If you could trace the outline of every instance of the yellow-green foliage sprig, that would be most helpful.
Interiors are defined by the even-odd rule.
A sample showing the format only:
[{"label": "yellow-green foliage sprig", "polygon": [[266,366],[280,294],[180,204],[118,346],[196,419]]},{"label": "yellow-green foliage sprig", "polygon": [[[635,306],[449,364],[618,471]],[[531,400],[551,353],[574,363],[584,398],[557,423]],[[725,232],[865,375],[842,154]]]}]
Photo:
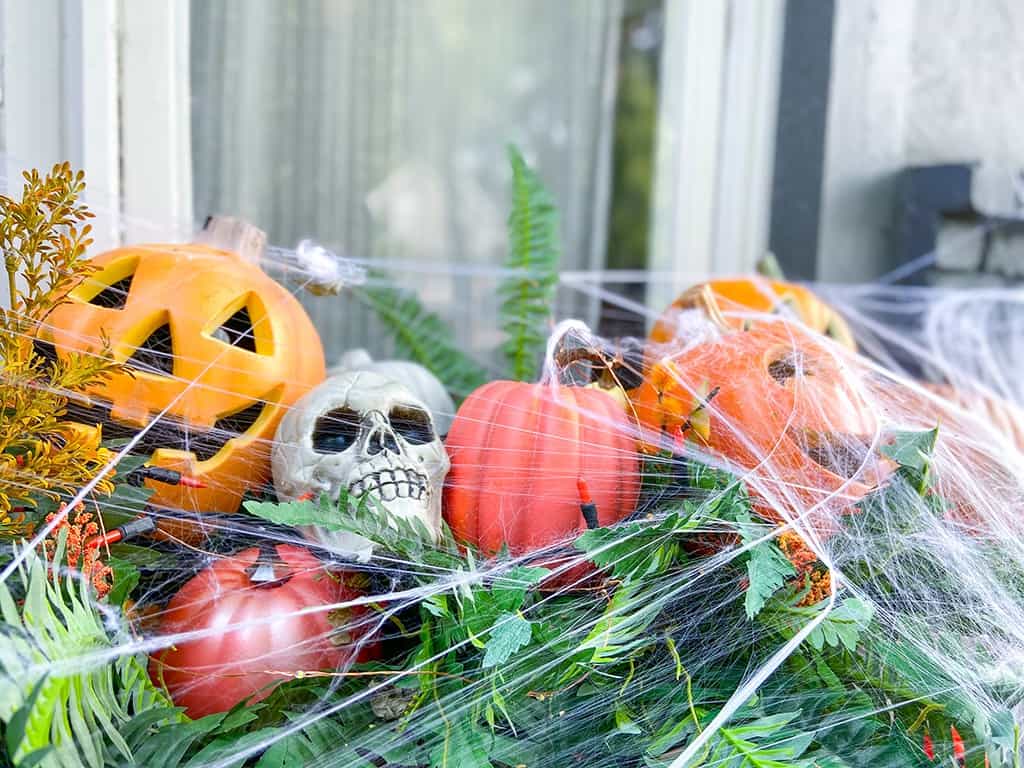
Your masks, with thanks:
[{"label": "yellow-green foliage sprig", "polygon": [[[95,270],[86,257],[86,249],[92,242],[88,221],[93,215],[79,198],[85,187],[84,174],[66,163],[55,165],[45,177],[35,170],[23,173],[24,187],[20,198],[0,196],[0,244],[7,276],[10,304],[0,315],[0,535],[25,535],[26,517],[11,513],[15,507],[32,507],[40,496],[54,499],[78,489],[96,475],[109,460],[109,452],[101,447],[99,429],[80,429],[64,420],[69,396],[103,380],[122,367],[110,357],[105,340],[99,354],[73,354],[56,361],[40,354],[33,342],[49,313],[64,301],[75,286]],[[109,493],[113,485],[106,478],[96,490]]]}]

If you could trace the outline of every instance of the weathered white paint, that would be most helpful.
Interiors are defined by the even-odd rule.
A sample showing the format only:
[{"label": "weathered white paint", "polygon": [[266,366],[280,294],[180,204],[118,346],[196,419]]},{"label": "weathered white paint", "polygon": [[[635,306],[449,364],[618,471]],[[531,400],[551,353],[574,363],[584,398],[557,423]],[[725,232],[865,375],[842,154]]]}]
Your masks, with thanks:
[{"label": "weathered white paint", "polygon": [[836,5],[827,136],[818,249],[818,273],[820,280],[835,282],[868,280],[887,271],[887,235],[893,203],[894,176],[906,163],[905,137],[907,116],[912,109],[906,99],[911,70],[910,58],[915,24],[916,0],[839,0]]},{"label": "weathered white paint", "polygon": [[658,311],[694,279],[711,274],[749,272],[766,251],[785,0],[678,0],[666,4],[665,36],[662,54],[655,191],[652,216],[650,267],[656,272],[672,275],[671,279],[653,281],[648,285],[647,304]]},{"label": "weathered white paint", "polygon": [[725,61],[728,0],[679,0],[667,4],[661,64],[654,193],[649,266],[653,271],[673,275],[671,279],[654,282],[648,286],[647,301],[650,307],[659,309],[669,303],[693,274],[710,274],[713,264],[715,202],[717,198],[719,147]]},{"label": "weathered white paint", "polygon": [[768,238],[781,57],[786,0],[730,0],[726,60],[718,167],[719,180],[717,194],[712,271],[721,274],[738,274],[751,271],[765,254]]},{"label": "weathered white paint", "polygon": [[95,252],[118,244],[120,227],[119,174],[120,153],[118,119],[117,24],[116,0],[44,0],[3,4],[3,78],[4,190],[16,196],[20,191],[22,172],[33,168],[45,173],[56,163],[67,161],[76,169],[85,170],[88,187],[84,197],[97,217],[92,221]]},{"label": "weathered white paint", "polygon": [[[1024,165],[1024,130],[1019,126],[1024,109],[1024,4],[1018,0],[838,0],[836,10],[832,76],[819,251],[819,274],[823,280],[868,280],[888,270],[887,231],[892,220],[894,175],[905,166],[967,161],[980,163],[973,194],[977,205],[993,213],[1013,210],[1016,170]],[[978,241],[951,227],[940,240],[939,257],[958,267],[976,258],[961,249],[976,249]]]}]

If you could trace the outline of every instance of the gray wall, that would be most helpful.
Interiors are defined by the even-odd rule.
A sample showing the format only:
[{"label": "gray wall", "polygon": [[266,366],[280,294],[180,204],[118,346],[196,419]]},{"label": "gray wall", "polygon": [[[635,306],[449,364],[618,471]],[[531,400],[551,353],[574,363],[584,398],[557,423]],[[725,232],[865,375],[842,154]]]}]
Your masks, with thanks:
[{"label": "gray wall", "polygon": [[[889,232],[895,187],[894,175],[905,166],[968,161],[981,162],[974,198],[987,212],[1008,212],[1014,208],[1014,172],[1024,165],[1024,3],[1019,0],[837,0],[835,22],[825,171],[822,183],[822,215],[818,246],[818,276],[825,281],[867,280],[884,273],[893,266]],[[945,257],[963,258],[978,242],[951,228],[939,241]]]}]

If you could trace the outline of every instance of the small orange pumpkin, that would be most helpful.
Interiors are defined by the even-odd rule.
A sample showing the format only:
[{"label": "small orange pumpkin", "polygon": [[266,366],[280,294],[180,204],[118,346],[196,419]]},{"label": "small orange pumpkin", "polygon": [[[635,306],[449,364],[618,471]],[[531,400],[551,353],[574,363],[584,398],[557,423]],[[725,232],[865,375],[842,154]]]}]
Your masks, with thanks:
[{"label": "small orange pumpkin", "polygon": [[801,326],[781,320],[757,325],[749,331],[727,331],[717,340],[694,345],[675,356],[654,361],[643,384],[633,392],[633,402],[647,442],[657,444],[700,416],[704,423],[703,435],[690,429],[686,435],[744,476],[764,512],[775,519],[800,514],[815,505],[837,512],[864,496],[878,480],[880,469],[865,447],[876,430],[875,419],[857,386],[857,372]]},{"label": "small orange pumpkin", "polygon": [[787,282],[753,276],[746,278],[713,280],[696,286],[683,293],[659,318],[649,336],[651,342],[662,344],[674,341],[678,333],[680,312],[697,307],[697,298],[707,286],[730,326],[740,328],[744,322],[744,313],[779,313],[788,307],[807,327],[832,339],[852,351],[856,346],[851,330],[840,315],[803,286]]},{"label": "small orange pumpkin", "polygon": [[153,504],[193,512],[235,512],[245,490],[264,483],[269,475],[269,447],[284,409],[325,378],[325,362],[319,337],[303,307],[290,293],[242,256],[200,244],[128,246],[96,256],[97,271],[72,291],[68,302],[52,311],[39,335],[44,354],[99,353],[106,338],[113,357],[130,364],[133,372],[117,375],[87,391],[88,402],[72,402],[67,418],[86,424],[102,423],[105,437],[131,437],[159,414],[164,414],[142,439],[139,451],[151,455],[150,464],[179,471],[204,483],[203,489],[154,483]]},{"label": "small orange pumpkin", "polygon": [[528,554],[570,540],[585,530],[577,481],[586,480],[596,504],[599,525],[612,525],[633,513],[639,491],[640,479],[634,431],[618,402],[611,396],[594,389],[496,380],[477,389],[460,406],[445,442],[452,464],[446,481],[444,515],[457,539],[492,555],[506,545],[514,555]]}]

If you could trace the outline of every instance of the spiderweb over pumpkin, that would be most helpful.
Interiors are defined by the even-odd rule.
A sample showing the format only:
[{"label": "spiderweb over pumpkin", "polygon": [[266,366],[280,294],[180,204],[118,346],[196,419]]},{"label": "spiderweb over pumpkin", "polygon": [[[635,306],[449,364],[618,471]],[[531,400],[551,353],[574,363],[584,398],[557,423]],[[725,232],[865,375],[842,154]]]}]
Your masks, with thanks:
[{"label": "spiderweb over pumpkin", "polygon": [[[433,537],[417,520],[389,515],[387,502],[293,496],[278,505],[269,456],[282,445],[263,435],[236,470],[179,473],[217,491],[245,486],[242,506],[152,504],[165,482],[142,474],[142,462],[169,444],[209,462],[219,449],[207,435],[239,440],[271,402],[288,414],[302,404],[247,387],[267,341],[284,341],[260,293],[212,317],[187,317],[215,351],[204,357],[185,350],[175,322],[153,322],[158,341],[111,348],[114,357],[149,361],[137,375],[164,376],[182,393],[248,396],[250,404],[219,413],[200,429],[190,413],[173,414],[174,395],[121,420],[113,403],[69,390],[69,420],[102,422],[117,490],[106,496],[87,486],[41,522],[5,562],[0,600],[11,649],[2,653],[1,714],[20,756],[50,744],[42,764],[250,765],[748,765],[911,766],[962,758],[969,765],[1015,765],[1024,650],[1019,393],[1021,300],[1015,291],[815,287],[851,327],[860,352],[815,331],[770,287],[767,306],[756,310],[703,289],[683,303],[667,338],[603,338],[569,316],[589,298],[659,319],[615,292],[614,275],[569,276],[560,282],[537,359],[538,381],[500,383],[497,318],[480,314],[515,271],[470,269],[414,273],[410,265],[375,262],[360,284],[332,297],[304,298],[332,363],[338,316],[353,322],[378,358],[394,353],[385,330],[402,318],[416,318],[398,349],[431,366],[459,405],[446,441],[451,464],[442,502],[446,525]],[[113,585],[102,599],[68,552],[67,514],[81,502],[106,531],[142,516],[161,522],[162,536],[105,544],[95,550]],[[357,274],[358,260],[304,263],[306,247],[269,249],[262,268],[296,297],[321,274]],[[477,327],[459,328],[462,308],[444,300],[409,305],[456,279],[473,285]],[[334,404],[320,447],[344,448],[362,437],[363,423]],[[117,313],[139,284],[113,273],[84,304]],[[426,442],[422,417],[407,409],[380,415],[379,429]],[[325,532],[359,535],[372,543],[372,556],[362,562]],[[189,276],[171,271],[160,288],[169,296],[190,290]],[[51,720],[33,730],[21,716],[54,701]],[[53,644],[46,622],[62,626],[69,640]]]}]

